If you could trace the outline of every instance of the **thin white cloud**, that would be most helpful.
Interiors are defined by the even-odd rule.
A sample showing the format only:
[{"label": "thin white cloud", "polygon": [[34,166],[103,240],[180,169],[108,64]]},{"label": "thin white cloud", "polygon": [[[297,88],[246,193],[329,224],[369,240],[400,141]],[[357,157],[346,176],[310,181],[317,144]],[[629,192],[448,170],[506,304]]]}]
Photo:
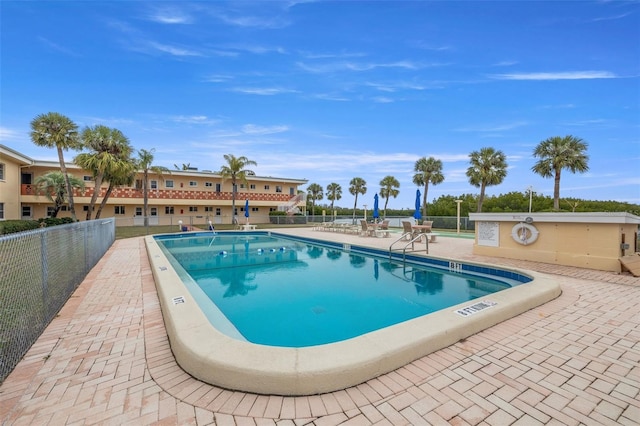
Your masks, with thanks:
[{"label": "thin white cloud", "polygon": [[149,46],[158,51],[174,56],[182,57],[193,56],[205,56],[201,52],[181,47],[173,46],[156,42],[149,42]]},{"label": "thin white cloud", "polygon": [[524,121],[517,121],[519,122],[507,123],[499,125],[487,126],[473,127],[469,127],[454,129],[454,131],[463,132],[482,132],[480,133],[489,132],[501,132],[515,129],[527,125],[528,123]]},{"label": "thin white cloud", "polygon": [[492,66],[499,67],[503,67],[516,65],[520,62],[517,61],[507,60],[503,61],[501,61],[492,65]]},{"label": "thin white cloud", "polygon": [[616,74],[606,71],[571,71],[567,72],[549,72],[527,73],[497,74],[489,76],[492,78],[500,80],[532,80],[536,81],[555,80],[569,80],[592,79],[603,79],[618,78]]},{"label": "thin white cloud", "polygon": [[222,48],[230,50],[234,50],[243,52],[247,52],[255,54],[261,54],[261,55],[270,53],[287,54],[286,50],[280,46],[276,46],[272,47],[268,46],[253,44],[230,44],[226,45],[223,45]]},{"label": "thin white cloud", "polygon": [[246,134],[255,135],[260,135],[280,133],[288,131],[289,127],[285,125],[267,126],[260,126],[252,124],[248,124],[242,127],[242,131]]},{"label": "thin white cloud", "polygon": [[342,95],[329,93],[320,93],[322,94],[318,94],[312,95],[313,98],[322,100],[335,101],[346,102],[351,101],[351,99]]},{"label": "thin white cloud", "polygon": [[227,82],[234,79],[235,77],[231,75],[223,75],[217,74],[219,75],[212,75],[206,76],[203,80],[204,82],[217,83],[222,83]]},{"label": "thin white cloud", "polygon": [[219,124],[220,120],[210,118],[204,115],[185,116],[182,115],[178,116],[174,116],[170,117],[171,120],[178,123],[191,124],[210,125]]},{"label": "thin white cloud", "polygon": [[544,105],[538,108],[541,109],[570,109],[575,108],[575,105],[570,103],[569,104],[549,105]]},{"label": "thin white cloud", "polygon": [[587,119],[589,120],[584,120],[569,122],[564,123],[565,126],[575,126],[579,127],[586,126],[609,126],[613,125],[613,120],[603,119]]},{"label": "thin white cloud", "polygon": [[124,118],[107,118],[91,116],[83,116],[79,119],[86,125],[95,125],[99,124],[101,125],[114,127],[119,126],[127,126],[131,125],[135,123],[133,120]]},{"label": "thin white cloud", "polygon": [[312,64],[300,62],[296,62],[296,66],[305,71],[313,73],[326,73],[346,71],[352,71],[359,72],[368,71],[380,68],[398,68],[412,70],[417,70],[429,67],[440,66],[446,65],[447,64],[433,63],[428,64],[424,63],[416,63],[412,61],[399,61],[387,63],[369,63],[347,62],[334,62],[322,64]]},{"label": "thin white cloud", "polygon": [[230,13],[213,12],[213,16],[228,25],[247,28],[270,29],[279,29],[284,28],[290,25],[290,21],[286,18],[282,16],[266,16],[244,15],[239,14],[235,17]]},{"label": "thin white cloud", "polygon": [[319,59],[328,59],[351,58],[364,57],[368,55],[362,53],[352,53],[348,52],[330,53],[320,53],[304,52],[300,52],[301,56],[302,56],[306,59],[318,60]]},{"label": "thin white cloud", "polygon": [[14,141],[17,139],[24,137],[24,135],[16,130],[10,129],[6,127],[0,127],[0,141]]},{"label": "thin white cloud", "polygon": [[38,40],[43,44],[52,50],[70,56],[77,57],[81,56],[78,53],[68,48],[55,43],[48,39],[43,37],[38,37]]},{"label": "thin white cloud", "polygon": [[387,97],[378,96],[371,99],[376,103],[393,103],[394,101],[394,99]]},{"label": "thin white cloud", "polygon": [[266,96],[270,96],[289,93],[297,93],[297,91],[291,89],[287,89],[278,87],[266,88],[256,88],[237,87],[229,90],[236,92],[247,94]]},{"label": "thin white cloud", "polygon": [[147,19],[157,23],[174,25],[177,24],[189,24],[193,22],[193,18],[187,13],[183,10],[178,9],[173,7],[162,7],[164,8],[159,8],[151,12],[147,15]]},{"label": "thin white cloud", "polygon": [[594,18],[587,22],[596,22],[605,21],[616,20],[624,18],[632,14],[632,12],[628,12],[622,14],[604,17]]}]

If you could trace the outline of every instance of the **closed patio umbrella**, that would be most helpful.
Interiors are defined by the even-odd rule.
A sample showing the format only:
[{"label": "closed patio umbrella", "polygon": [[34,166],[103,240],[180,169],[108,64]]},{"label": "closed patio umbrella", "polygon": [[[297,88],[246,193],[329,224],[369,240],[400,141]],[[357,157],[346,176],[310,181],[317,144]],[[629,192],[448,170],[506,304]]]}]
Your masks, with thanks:
[{"label": "closed patio umbrella", "polygon": [[374,196],[373,216],[374,219],[376,219],[376,223],[379,216],[379,205],[378,207],[379,199],[377,192]]},{"label": "closed patio umbrella", "polygon": [[250,217],[249,210],[249,203],[248,199],[246,199],[245,204],[245,210],[244,215],[246,219],[246,222],[248,225],[249,221],[249,215]]},{"label": "closed patio umbrella", "polygon": [[422,217],[420,210],[421,200],[420,202],[421,193],[419,189],[418,189],[416,193],[415,210],[413,217],[417,220],[420,220]]}]

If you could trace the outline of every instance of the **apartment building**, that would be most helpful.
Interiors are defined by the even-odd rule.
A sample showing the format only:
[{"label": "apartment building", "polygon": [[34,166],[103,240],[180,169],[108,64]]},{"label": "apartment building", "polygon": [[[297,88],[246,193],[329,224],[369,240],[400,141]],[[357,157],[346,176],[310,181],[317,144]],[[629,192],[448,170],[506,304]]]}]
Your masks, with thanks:
[{"label": "apartment building", "polygon": [[[245,202],[249,201],[249,219],[251,223],[264,223],[269,221],[269,213],[278,209],[291,212],[304,210],[305,196],[298,196],[298,190],[307,183],[306,179],[248,176],[247,183],[238,183],[235,205],[236,209],[232,212],[232,183],[215,172],[192,170],[171,170],[160,174],[150,172],[148,197],[149,225],[171,225],[179,222],[187,224],[232,223],[234,217],[241,222],[245,222]],[[21,219],[37,219],[51,216],[55,207],[45,196],[37,193],[34,183],[38,177],[48,172],[61,170],[58,162],[36,160],[4,145],[0,145],[0,220]],[[133,186],[118,187],[113,191],[101,213],[101,218],[115,217],[119,226],[144,224],[143,197],[143,175],[138,172]],[[75,216],[80,220],[85,219],[95,187],[92,174],[72,163],[66,163],[67,172],[84,181],[85,191],[74,191]],[[96,210],[107,190],[108,182],[100,186]],[[57,217],[71,216],[66,204]]]}]

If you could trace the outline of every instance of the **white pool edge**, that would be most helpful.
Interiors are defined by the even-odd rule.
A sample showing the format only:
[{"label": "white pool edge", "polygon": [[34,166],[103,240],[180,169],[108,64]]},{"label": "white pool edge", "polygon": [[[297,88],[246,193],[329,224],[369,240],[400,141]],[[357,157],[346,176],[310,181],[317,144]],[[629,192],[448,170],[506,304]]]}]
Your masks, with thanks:
[{"label": "white pool edge", "polygon": [[[187,372],[203,382],[229,389],[268,395],[310,395],[345,389],[401,367],[415,360],[554,299],[561,294],[560,285],[548,276],[531,271],[516,271],[534,277],[533,281],[484,297],[497,305],[466,317],[457,314],[454,310],[474,303],[466,302],[456,306],[341,342],[304,348],[288,348],[260,345],[233,339],[216,330],[200,309],[152,236],[146,236],[145,242],[172,350],[178,364]],[[174,303],[174,298],[182,298],[183,303]],[[504,270],[514,269],[499,267]]]}]

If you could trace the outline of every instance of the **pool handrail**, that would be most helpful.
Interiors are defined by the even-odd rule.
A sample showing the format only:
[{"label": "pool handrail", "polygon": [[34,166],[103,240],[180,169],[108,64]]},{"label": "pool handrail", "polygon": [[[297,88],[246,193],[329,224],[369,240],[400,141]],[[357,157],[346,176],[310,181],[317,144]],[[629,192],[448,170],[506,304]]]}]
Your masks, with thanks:
[{"label": "pool handrail", "polygon": [[[389,259],[391,260],[393,249],[393,245],[399,242],[408,236],[413,238],[402,248],[403,258],[403,262],[405,262],[407,248],[411,245],[413,251],[419,251],[415,249],[415,242],[422,238],[423,234],[414,234],[411,232],[407,232],[402,234],[403,235],[393,242],[391,244],[389,248]],[[425,237],[426,253],[427,255],[429,252],[429,239]]]}]

